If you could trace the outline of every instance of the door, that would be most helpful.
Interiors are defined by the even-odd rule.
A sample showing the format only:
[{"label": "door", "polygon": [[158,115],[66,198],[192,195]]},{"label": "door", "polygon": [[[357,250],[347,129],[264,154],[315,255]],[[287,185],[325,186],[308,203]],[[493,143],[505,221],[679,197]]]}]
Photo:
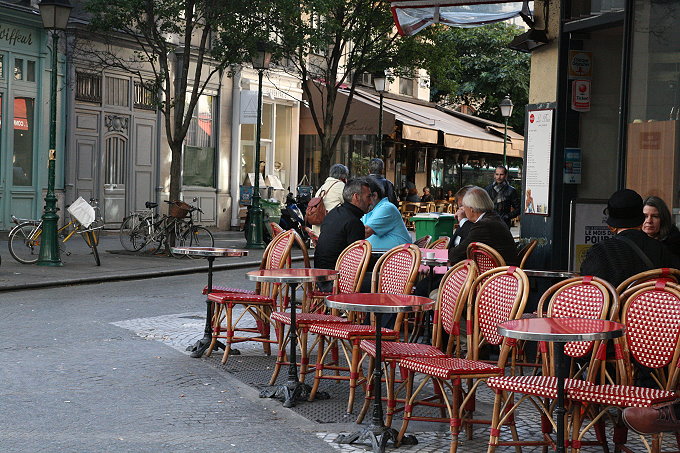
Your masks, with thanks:
[{"label": "door", "polygon": [[103,166],[103,199],[100,205],[105,224],[120,223],[125,216],[126,172],[129,152],[128,147],[128,138],[122,135],[115,133],[107,136],[104,141]]}]

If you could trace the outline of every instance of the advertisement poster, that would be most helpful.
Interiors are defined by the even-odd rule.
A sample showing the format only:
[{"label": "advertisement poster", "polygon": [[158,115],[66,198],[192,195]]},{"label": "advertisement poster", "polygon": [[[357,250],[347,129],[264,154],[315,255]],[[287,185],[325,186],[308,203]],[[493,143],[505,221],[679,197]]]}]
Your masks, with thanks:
[{"label": "advertisement poster", "polygon": [[591,82],[588,80],[574,80],[572,83],[572,93],[571,106],[572,110],[579,112],[586,112],[590,111],[591,105]]},{"label": "advertisement poster", "polygon": [[564,165],[563,180],[564,184],[581,184],[581,148],[565,148],[564,153]]},{"label": "advertisement poster", "polygon": [[550,179],[553,121],[554,109],[539,109],[537,110],[528,110],[527,125],[525,171],[526,171],[525,188],[525,202],[524,213],[529,214],[548,215],[549,211]]},{"label": "advertisement poster", "polygon": [[242,90],[240,93],[240,124],[257,124],[257,119],[258,91],[250,90]]},{"label": "advertisement poster", "polygon": [[595,199],[577,199],[571,201],[570,214],[571,220],[570,229],[569,270],[578,272],[583,261],[590,247],[602,240],[613,236],[606,222],[607,217],[603,212],[607,205],[607,200]]}]

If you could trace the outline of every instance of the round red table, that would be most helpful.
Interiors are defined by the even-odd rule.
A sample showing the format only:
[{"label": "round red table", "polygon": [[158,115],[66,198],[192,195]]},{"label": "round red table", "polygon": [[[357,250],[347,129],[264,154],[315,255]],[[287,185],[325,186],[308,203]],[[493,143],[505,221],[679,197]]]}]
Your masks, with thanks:
[{"label": "round red table", "polygon": [[577,318],[532,318],[506,321],[498,324],[498,331],[500,335],[516,339],[551,342],[555,344],[554,348],[557,383],[557,399],[554,413],[556,418],[557,432],[557,453],[565,453],[565,444],[564,439],[565,435],[564,416],[566,412],[564,405],[564,383],[565,375],[564,344],[568,342],[602,340],[620,337],[625,333],[625,326],[619,323],[605,320]]},{"label": "round red table", "polygon": [[[205,247],[171,247],[172,253],[179,254],[198,256],[206,258],[208,262],[208,290],[206,294],[208,294],[212,291],[213,265],[215,258],[220,257],[240,257],[248,255],[248,251],[239,249],[227,248]],[[206,298],[206,322],[204,330],[204,336],[193,345],[188,347],[186,351],[191,351],[190,357],[194,358],[200,358],[211,343],[212,337],[212,328],[211,324],[213,311],[213,306],[211,300]],[[218,342],[218,346],[224,349],[224,345]]]},{"label": "round red table", "polygon": [[308,398],[310,387],[299,381],[296,360],[297,335],[296,320],[296,290],[299,284],[321,282],[337,279],[339,272],[335,270],[308,268],[291,268],[287,269],[272,269],[247,272],[246,277],[251,281],[286,284],[291,288],[290,317],[290,343],[288,379],[285,384],[265,389],[260,393],[260,398],[274,398],[283,399],[283,407],[293,407],[298,399]]},{"label": "round red table", "polygon": [[[376,335],[376,365],[372,376],[374,393],[372,418],[369,426],[357,432],[339,436],[336,442],[340,444],[361,443],[368,443],[373,446],[374,453],[383,453],[389,440],[395,441],[397,437],[397,431],[384,425],[381,388],[382,371],[381,330],[381,318],[383,313],[402,313],[426,311],[433,308],[435,302],[429,298],[417,296],[379,293],[355,293],[331,295],[326,297],[326,305],[331,308],[362,312],[375,313]],[[409,440],[402,444],[414,444],[418,442],[414,436],[409,436]]]}]

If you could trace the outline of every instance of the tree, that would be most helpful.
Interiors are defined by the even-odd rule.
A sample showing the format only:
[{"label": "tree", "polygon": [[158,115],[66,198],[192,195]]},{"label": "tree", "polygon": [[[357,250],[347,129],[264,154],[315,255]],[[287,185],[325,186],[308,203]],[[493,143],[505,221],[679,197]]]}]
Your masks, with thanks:
[{"label": "tree", "polygon": [[471,105],[476,109],[480,117],[504,123],[498,106],[503,97],[509,94],[515,107],[508,124],[521,133],[524,127],[524,107],[528,102],[530,63],[530,55],[507,48],[513,37],[523,31],[517,26],[506,23],[497,23],[474,28],[439,27],[432,38],[435,44],[434,49],[438,54],[432,61],[437,61],[438,65],[429,65],[425,67],[430,72],[433,100],[443,104]]},{"label": "tree", "polygon": [[[321,145],[321,176],[326,177],[336,148],[342,135],[358,82],[363,74],[392,69],[395,74],[418,67],[428,54],[424,49],[429,45],[426,33],[416,37],[402,37],[397,33],[387,1],[373,0],[278,0],[273,4],[274,12],[269,15],[275,40],[275,55],[289,62],[289,69],[295,71],[302,81],[302,87]],[[348,97],[342,109],[334,111],[342,92]]]},{"label": "tree", "polygon": [[[258,0],[188,0],[184,1],[166,0],[87,0],[85,6],[91,15],[90,28],[105,45],[80,43],[79,48],[95,65],[120,69],[135,75],[146,88],[161,94],[156,103],[163,116],[164,127],[171,154],[169,195],[171,200],[179,199],[182,185],[181,175],[183,146],[197,102],[208,84],[228,71],[231,64],[239,63],[247,59],[254,46],[253,42],[261,31],[261,24],[254,13],[265,2]],[[123,40],[128,42],[133,52],[121,45]],[[148,69],[154,74],[149,78]]]}]

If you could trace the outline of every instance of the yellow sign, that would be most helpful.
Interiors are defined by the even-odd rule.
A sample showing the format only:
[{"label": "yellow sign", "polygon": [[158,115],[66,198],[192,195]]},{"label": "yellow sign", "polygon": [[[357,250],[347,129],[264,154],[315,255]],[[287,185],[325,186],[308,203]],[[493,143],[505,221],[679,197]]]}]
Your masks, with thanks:
[{"label": "yellow sign", "polygon": [[584,77],[588,78],[592,76],[592,52],[585,51],[569,50],[569,78],[582,78]]}]

